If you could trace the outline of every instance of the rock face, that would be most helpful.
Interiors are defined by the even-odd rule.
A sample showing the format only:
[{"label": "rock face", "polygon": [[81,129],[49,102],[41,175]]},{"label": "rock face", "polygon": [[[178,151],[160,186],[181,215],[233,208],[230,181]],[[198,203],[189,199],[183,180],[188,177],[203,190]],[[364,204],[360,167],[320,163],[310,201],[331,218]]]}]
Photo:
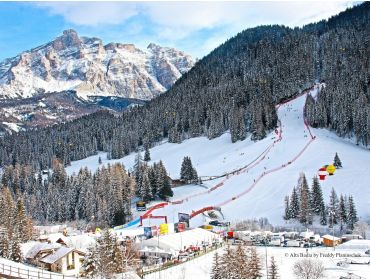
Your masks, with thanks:
[{"label": "rock face", "polygon": [[189,70],[194,64],[192,57],[173,48],[162,47],[151,43],[146,50],[140,50],[131,44],[111,43],[104,45],[100,39],[96,38],[79,37],[75,30],[65,30],[62,35],[51,42],[25,52],[13,58],[7,59],[0,63],[0,99],[32,97],[41,93],[69,90],[75,90],[80,97],[94,96],[118,96],[128,98],[134,98],[146,100],[153,98],[166,90],[183,74]]}]

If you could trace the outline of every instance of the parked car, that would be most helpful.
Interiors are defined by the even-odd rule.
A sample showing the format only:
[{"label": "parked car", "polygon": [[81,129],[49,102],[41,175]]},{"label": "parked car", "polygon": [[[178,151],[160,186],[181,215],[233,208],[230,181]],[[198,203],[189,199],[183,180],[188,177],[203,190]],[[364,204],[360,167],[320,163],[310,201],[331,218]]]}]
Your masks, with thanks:
[{"label": "parked car", "polygon": [[216,220],[212,221],[211,222],[210,220],[209,225],[216,226],[220,226],[218,227],[223,226],[225,225],[223,223]]},{"label": "parked car", "polygon": [[345,261],[339,261],[338,263],[337,261],[337,266],[344,267],[348,267],[348,263]]},{"label": "parked car", "polygon": [[241,240],[234,240],[232,244],[233,245],[242,245],[243,243],[243,241]]},{"label": "parked car", "polygon": [[369,249],[365,251],[365,254],[370,255],[370,249]]}]

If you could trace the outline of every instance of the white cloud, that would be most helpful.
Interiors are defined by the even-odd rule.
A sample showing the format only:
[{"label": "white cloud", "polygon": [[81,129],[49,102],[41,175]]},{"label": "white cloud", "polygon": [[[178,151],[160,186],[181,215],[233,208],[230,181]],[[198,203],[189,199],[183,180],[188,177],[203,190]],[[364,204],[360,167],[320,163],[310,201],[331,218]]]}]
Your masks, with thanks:
[{"label": "white cloud", "polygon": [[150,2],[38,2],[37,5],[46,8],[53,14],[62,15],[68,22],[79,25],[118,24],[123,22],[133,16],[140,14],[150,19],[153,23],[165,28],[188,30],[192,31],[201,29],[227,25],[238,25],[239,29],[241,28],[240,24],[248,27],[261,24],[268,24],[277,23],[292,26],[299,26],[314,21],[324,19],[341,11],[347,7],[352,6],[352,2],[313,1],[279,2],[275,1],[269,2],[235,2],[231,1],[219,2],[158,2],[152,1]]},{"label": "white cloud", "polygon": [[47,9],[51,14],[63,16],[67,22],[72,23],[77,25],[94,26],[101,24],[119,24],[130,18],[138,13],[137,5],[133,2],[128,2],[124,3],[120,2],[37,2],[37,6]]},{"label": "white cloud", "polygon": [[[353,5],[354,2],[313,1],[279,2],[275,1],[269,2],[234,2],[230,1],[202,2],[152,2],[38,2],[37,5],[47,9],[52,14],[63,16],[68,23],[86,27],[94,27],[90,33],[97,28],[105,28],[103,24],[113,24],[120,28],[124,24],[122,37],[116,39],[111,38],[115,41],[131,34],[139,43],[146,39],[162,44],[169,44],[182,49],[184,45],[188,46],[187,50],[199,57],[207,53],[230,37],[247,28],[265,24],[282,24],[292,27],[306,24],[328,18]],[[127,24],[127,20],[135,16],[135,21]],[[113,32],[108,28],[103,32],[107,35]],[[196,43],[188,43],[194,39]],[[199,30],[204,35],[199,35]]]},{"label": "white cloud", "polygon": [[292,2],[230,2],[156,2],[146,3],[144,13],[155,23],[166,28],[177,29],[183,31],[187,29],[192,31],[205,28],[214,28],[220,26],[227,26],[236,27],[239,31],[244,28],[264,24],[282,24],[290,26],[298,26],[323,19],[336,14],[352,4],[349,2],[306,2],[302,1]]}]

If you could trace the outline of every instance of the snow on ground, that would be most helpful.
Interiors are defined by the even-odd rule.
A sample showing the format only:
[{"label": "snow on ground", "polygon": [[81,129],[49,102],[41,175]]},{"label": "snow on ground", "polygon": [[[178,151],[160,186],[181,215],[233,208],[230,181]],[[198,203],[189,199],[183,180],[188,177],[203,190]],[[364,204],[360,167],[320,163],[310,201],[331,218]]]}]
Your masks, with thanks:
[{"label": "snow on ground", "polygon": [[[366,264],[348,264],[343,267],[337,265],[338,262],[347,260],[360,263],[366,263],[370,260],[370,256],[365,256],[363,250],[345,250],[336,248],[334,252],[332,248],[319,247],[307,249],[301,248],[269,247],[257,247],[257,251],[261,260],[262,268],[262,278],[266,278],[266,255],[269,266],[271,256],[274,256],[279,272],[280,277],[286,279],[292,279],[296,278],[293,273],[293,266],[295,262],[306,257],[322,261],[325,268],[325,278],[334,278],[338,279],[341,276],[345,276],[349,273],[353,273],[366,279],[370,274],[370,265]],[[210,279],[211,270],[215,251],[203,256],[192,260],[183,264],[158,272],[147,275],[144,278],[151,279]],[[224,249],[222,248],[216,251],[222,253]]]},{"label": "snow on ground", "polygon": [[[311,138],[303,119],[303,109],[306,96],[304,95],[279,107],[278,113],[282,126],[282,141],[276,143],[263,160],[247,172],[232,176],[225,181],[224,185],[211,192],[190,199],[181,204],[172,205],[153,211],[153,215],[167,215],[170,222],[177,222],[177,212],[189,213],[207,206],[222,205],[221,209],[227,221],[235,221],[247,218],[267,217],[272,224],[279,225],[285,224],[282,218],[284,208],[283,201],[285,196],[290,194],[297,181],[300,172],[305,172],[310,185],[312,177],[316,175],[319,168],[326,164],[331,164],[337,151],[344,167],[336,171],[335,176],[327,176],[326,180],[321,182],[324,195],[327,202],[331,188],[335,189],[338,195],[342,194],[353,195],[360,218],[369,219],[370,191],[367,184],[370,180],[370,152],[366,149],[353,144],[324,129],[311,129],[316,138],[296,161],[292,161],[309,142]],[[210,176],[223,174],[244,166],[251,162],[277,139],[275,132],[271,132],[265,139],[257,142],[248,139],[232,144],[228,132],[213,140],[202,137],[187,140],[180,144],[166,143],[150,149],[152,162],[163,161],[172,178],[178,178],[183,157],[190,156],[199,176]],[[104,152],[98,155],[74,162],[67,169],[68,174],[76,172],[82,167],[87,166],[94,172],[99,166],[98,159],[100,155],[104,164],[120,162],[128,168],[132,168],[136,154],[133,153],[121,159],[107,161]],[[175,196],[170,200],[175,201],[188,195],[205,191],[201,186],[184,186],[174,188]],[[199,215],[191,220],[191,226],[198,226],[204,223],[203,217]],[[263,173],[283,165],[287,166],[280,170],[265,175],[261,180],[257,180]],[[215,186],[221,179],[205,182],[206,187]],[[249,191],[235,200],[230,199],[249,189]],[[253,187],[254,180],[258,181]],[[223,205],[227,200],[231,201]]]},{"label": "snow on ground", "polygon": [[16,262],[3,258],[0,257],[0,274],[9,275],[16,279],[20,278],[27,279],[65,279],[66,277],[61,274],[55,273],[37,268],[38,267],[31,266],[24,264]]},{"label": "snow on ground", "polygon": [[3,122],[1,122],[5,125],[10,129],[13,131],[18,132],[24,129],[16,123]]}]

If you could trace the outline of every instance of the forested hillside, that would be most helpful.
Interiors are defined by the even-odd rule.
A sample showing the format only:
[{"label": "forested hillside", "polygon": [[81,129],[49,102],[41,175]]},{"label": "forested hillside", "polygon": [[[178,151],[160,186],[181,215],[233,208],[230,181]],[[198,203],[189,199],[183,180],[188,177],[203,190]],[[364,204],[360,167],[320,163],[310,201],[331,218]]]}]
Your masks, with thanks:
[{"label": "forested hillside", "polygon": [[274,105],[310,86],[316,81],[325,81],[326,89],[319,96],[317,101],[309,98],[306,110],[306,114],[311,125],[331,128],[342,136],[355,135],[362,143],[367,144],[370,138],[370,121],[369,117],[370,81],[369,59],[370,55],[370,3],[366,2],[326,21],[294,29],[281,26],[263,26],[245,30],[223,44],[201,60],[187,73],[182,76],[171,89],[142,107],[131,109],[118,118],[106,113],[98,113],[67,123],[49,128],[25,132],[3,138],[0,143],[0,162],[1,166],[18,163],[30,164],[37,169],[43,169],[51,166],[53,157],[58,157],[64,164],[94,154],[99,150],[108,151],[111,158],[119,158],[143,145],[150,146],[167,137],[170,142],[180,142],[186,138],[204,135],[211,139],[219,136],[227,130],[230,130],[232,142],[244,139],[250,134],[255,141],[264,138],[267,131],[273,129],[278,121]]}]

